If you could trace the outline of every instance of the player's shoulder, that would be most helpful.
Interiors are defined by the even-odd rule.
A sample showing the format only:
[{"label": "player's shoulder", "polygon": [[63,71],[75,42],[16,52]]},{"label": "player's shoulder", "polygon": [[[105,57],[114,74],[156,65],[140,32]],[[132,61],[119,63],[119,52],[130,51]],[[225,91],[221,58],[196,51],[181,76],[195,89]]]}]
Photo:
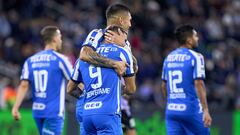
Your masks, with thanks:
[{"label": "player's shoulder", "polygon": [[93,29],[88,35],[94,36],[97,35],[103,35],[104,33],[104,29]]},{"label": "player's shoulder", "polygon": [[127,46],[122,47],[117,45],[115,45],[119,48],[120,52],[121,52],[126,55],[131,56],[132,56],[132,54],[130,48]]},{"label": "player's shoulder", "polygon": [[36,58],[34,57],[38,57],[38,56],[43,54],[44,52],[45,54],[45,50],[41,50],[43,51],[40,51],[32,55],[25,60],[25,62],[32,61],[30,60]]},{"label": "player's shoulder", "polygon": [[200,53],[193,50],[189,49],[190,55],[191,53],[193,57],[196,58],[203,58],[203,55]]},{"label": "player's shoulder", "polygon": [[67,59],[69,58],[64,55],[58,52],[54,51],[52,53],[57,56],[58,59],[61,60],[69,62],[67,61],[70,61]]}]

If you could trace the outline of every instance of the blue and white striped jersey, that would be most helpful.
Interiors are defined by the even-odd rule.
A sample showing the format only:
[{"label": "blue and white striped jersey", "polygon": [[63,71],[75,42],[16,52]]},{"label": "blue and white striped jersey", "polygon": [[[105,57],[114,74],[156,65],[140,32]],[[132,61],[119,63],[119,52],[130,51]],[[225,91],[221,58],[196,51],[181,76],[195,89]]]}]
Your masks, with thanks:
[{"label": "blue and white striped jersey", "polygon": [[[98,47],[102,42],[104,38],[104,34],[106,30],[107,29],[95,29],[93,30],[89,33],[87,37],[83,43],[82,46],[87,46],[91,47],[95,52],[97,47],[98,49]],[[130,52],[131,51],[131,47],[129,41],[126,40],[126,43],[125,47],[127,50],[128,48]]]},{"label": "blue and white striped jersey", "polygon": [[59,53],[52,50],[44,50],[32,56],[25,61],[22,72],[21,80],[28,80],[32,89],[33,103],[32,110],[33,108],[33,117],[63,117],[64,115],[65,99],[66,81],[70,79],[70,77],[72,70],[72,66],[68,59],[63,55]]},{"label": "blue and white striped jersey", "polygon": [[194,80],[199,79],[205,79],[205,74],[204,59],[202,55],[201,54],[189,49],[185,48],[178,48],[170,53],[165,59],[164,62],[162,73],[162,78],[167,84],[167,106],[166,113],[190,114],[194,113],[198,113],[202,112],[202,109],[198,98],[197,95],[194,83]]},{"label": "blue and white striped jersey", "polygon": [[[80,73],[81,72],[86,92],[84,99],[83,115],[100,114],[120,114],[120,110],[121,88],[121,80],[118,76],[114,69],[108,68],[96,67],[86,62],[80,61],[79,59],[79,65],[78,69]],[[102,44],[97,48],[96,52],[100,54],[105,57],[120,61],[125,61],[130,65],[127,69],[126,72],[126,76],[130,76],[134,75],[132,55],[127,49],[111,44]]]}]

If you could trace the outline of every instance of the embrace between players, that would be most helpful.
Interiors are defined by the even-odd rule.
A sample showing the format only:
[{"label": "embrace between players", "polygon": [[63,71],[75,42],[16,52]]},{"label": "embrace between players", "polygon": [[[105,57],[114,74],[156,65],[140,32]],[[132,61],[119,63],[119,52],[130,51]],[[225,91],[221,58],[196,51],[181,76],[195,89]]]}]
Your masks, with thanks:
[{"label": "embrace between players", "polygon": [[[50,134],[61,134],[63,125],[64,100],[65,98],[63,91],[66,85],[66,80],[69,80],[67,87],[68,93],[78,98],[76,110],[77,118],[80,124],[80,135],[110,134],[123,135],[121,121],[121,94],[132,94],[136,91],[135,76],[138,70],[137,62],[131,52],[131,48],[127,38],[127,34],[131,24],[131,16],[129,8],[121,4],[114,4],[106,10],[107,26],[105,29],[96,29],[90,32],[83,44],[79,58],[75,63],[73,73],[67,59],[57,52],[61,46],[61,34],[58,28],[52,27],[46,27],[41,33],[46,46],[45,50],[31,57],[25,62],[23,70],[18,94],[16,102],[13,108],[12,113],[15,119],[20,119],[20,114],[18,110],[27,90],[31,86],[33,93],[33,109],[35,121],[41,135]],[[204,61],[202,55],[192,50],[197,44],[198,38],[196,32],[191,26],[186,25],[176,29],[176,35],[181,47],[168,55],[164,62],[162,77],[163,81],[162,86],[163,95],[167,97],[166,117],[167,127],[167,132],[169,135],[176,134],[182,135],[183,134],[206,135],[210,134],[208,128],[211,124],[211,118],[209,114],[206,99],[206,92],[203,81],[205,74]],[[127,118],[126,127],[126,134],[131,135],[136,134],[132,120],[131,114],[124,111],[123,112]]]}]

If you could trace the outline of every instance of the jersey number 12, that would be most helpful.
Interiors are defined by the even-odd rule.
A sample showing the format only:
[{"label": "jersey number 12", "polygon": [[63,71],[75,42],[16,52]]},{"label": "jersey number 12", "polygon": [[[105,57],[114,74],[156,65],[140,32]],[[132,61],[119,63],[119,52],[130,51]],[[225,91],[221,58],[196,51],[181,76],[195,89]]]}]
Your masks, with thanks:
[{"label": "jersey number 12", "polygon": [[175,70],[173,71],[169,71],[169,75],[168,73],[169,77],[169,81],[170,91],[172,93],[180,93],[184,92],[183,89],[183,88],[176,87],[178,86],[176,85],[182,83],[182,78],[183,80],[182,76],[182,72],[179,70]]}]

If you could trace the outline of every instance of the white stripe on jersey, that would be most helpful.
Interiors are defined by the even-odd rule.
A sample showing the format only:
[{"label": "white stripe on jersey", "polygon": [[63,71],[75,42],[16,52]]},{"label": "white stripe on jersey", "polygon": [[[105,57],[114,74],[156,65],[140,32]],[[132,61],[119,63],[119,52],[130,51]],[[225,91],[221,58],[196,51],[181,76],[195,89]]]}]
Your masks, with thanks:
[{"label": "white stripe on jersey", "polygon": [[59,111],[58,116],[63,117],[64,115],[64,109],[65,95],[65,86],[66,88],[65,82],[66,84],[65,79],[62,79],[61,83],[60,92],[60,97],[59,102],[60,100],[59,105]]},{"label": "white stripe on jersey", "polygon": [[78,61],[76,66],[74,67],[74,71],[72,77],[72,78],[74,81],[78,81],[79,75],[79,68],[80,64],[79,63],[81,62]]},{"label": "white stripe on jersey", "polygon": [[[53,51],[54,53],[62,59],[62,61],[59,62],[59,66],[61,70],[62,69],[63,72],[65,77],[69,80],[72,73],[73,72],[72,65],[66,56],[63,55],[57,52]],[[61,62],[63,61],[64,63]],[[66,69],[65,67],[66,65]]]},{"label": "white stripe on jersey", "polygon": [[[194,63],[197,69],[196,73],[193,73],[193,77],[194,79],[197,78],[205,78],[205,72],[204,63],[203,56],[199,53],[196,52],[192,50],[189,50],[191,53],[195,58],[196,59],[196,63]],[[201,58],[203,62],[201,64]]]},{"label": "white stripe on jersey", "polygon": [[59,67],[63,72],[63,73],[67,80],[70,80],[70,76],[67,72],[67,71],[64,66],[62,62],[59,62]]},{"label": "white stripe on jersey", "polygon": [[[130,66],[129,64],[130,68],[130,72],[133,73],[134,73],[133,62],[132,54],[131,54],[129,50],[128,52],[128,49],[122,47],[119,48],[122,48],[124,51],[125,49],[125,51],[127,54],[130,61]],[[123,60],[121,61],[126,61],[126,58],[122,53],[121,51],[120,58]]]},{"label": "white stripe on jersey", "polygon": [[[85,41],[84,41],[83,45],[90,45],[94,47],[95,48],[97,48],[98,43],[101,38],[102,36],[103,38],[103,34],[104,34],[102,29],[95,29],[91,31],[88,35]],[[93,38],[92,34],[95,32],[97,32],[97,33]]]},{"label": "white stripe on jersey", "polygon": [[121,80],[118,81],[117,92],[117,113],[120,113],[120,107],[121,109],[120,102],[120,94],[121,88],[120,90],[121,84]]},{"label": "white stripe on jersey", "polygon": [[25,61],[22,72],[21,79],[29,79],[29,71],[27,61]]}]

